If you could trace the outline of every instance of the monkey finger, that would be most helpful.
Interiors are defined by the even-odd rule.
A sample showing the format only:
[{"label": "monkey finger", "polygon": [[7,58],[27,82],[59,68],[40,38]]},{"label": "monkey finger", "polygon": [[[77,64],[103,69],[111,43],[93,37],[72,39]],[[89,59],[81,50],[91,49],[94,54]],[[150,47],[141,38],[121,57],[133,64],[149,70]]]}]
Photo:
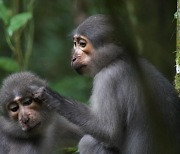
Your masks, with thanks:
[{"label": "monkey finger", "polygon": [[43,97],[43,94],[45,90],[44,91],[45,87],[41,87],[39,88],[33,92],[33,98],[36,99],[40,99],[40,101]]}]

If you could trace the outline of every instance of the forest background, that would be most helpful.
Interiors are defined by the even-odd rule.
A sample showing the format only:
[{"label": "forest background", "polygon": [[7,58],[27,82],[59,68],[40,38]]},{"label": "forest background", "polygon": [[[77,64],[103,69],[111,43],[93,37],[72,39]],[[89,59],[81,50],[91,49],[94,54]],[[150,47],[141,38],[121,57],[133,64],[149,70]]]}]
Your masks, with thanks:
[{"label": "forest background", "polygon": [[124,46],[125,46],[130,50],[139,54],[147,59],[152,63],[169,79],[172,84],[174,83],[175,70],[176,44],[176,18],[175,20],[177,3],[175,0],[102,0],[55,0],[51,1],[47,0],[0,0],[0,84],[5,77],[14,72],[25,70],[31,71],[48,81],[50,86],[55,90],[66,96],[79,100],[83,102],[87,102],[91,92],[91,79],[78,75],[70,66],[70,62],[72,43],[72,39],[70,35],[73,29],[87,17],[94,14],[110,14],[113,19],[118,26],[118,32]]}]

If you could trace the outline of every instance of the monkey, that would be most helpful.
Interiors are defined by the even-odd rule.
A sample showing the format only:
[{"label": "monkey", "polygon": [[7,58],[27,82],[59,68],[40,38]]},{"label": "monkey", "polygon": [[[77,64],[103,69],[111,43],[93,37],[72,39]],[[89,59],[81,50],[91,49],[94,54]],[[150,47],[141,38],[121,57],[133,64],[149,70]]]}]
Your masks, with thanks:
[{"label": "monkey", "polygon": [[0,144],[0,153],[3,154],[57,154],[63,153],[64,148],[68,146],[75,146],[78,142],[82,136],[82,131],[76,126],[72,124],[58,114],[54,112],[49,110],[46,106],[43,106],[42,102],[38,100],[33,96],[33,92],[40,86],[47,87],[47,82],[41,79],[37,76],[30,72],[19,72],[9,76],[3,81],[2,86],[0,90],[0,107],[1,111],[0,120],[0,135],[1,139]]},{"label": "monkey", "polygon": [[74,101],[54,91],[48,87],[40,87],[34,94],[35,98],[43,102],[50,110],[55,111],[82,129],[85,134],[80,141],[78,146],[80,154],[160,154],[164,153],[169,154],[176,154],[180,153],[180,100],[172,84],[151,64],[143,58],[137,55],[133,58],[130,53],[123,48],[120,41],[116,35],[115,29],[109,16],[103,15],[93,15],[88,18],[79,25],[73,32],[73,44],[71,64],[73,68],[80,74],[89,76],[93,78],[93,84],[92,93],[90,97],[90,104],[86,105],[77,101]]}]

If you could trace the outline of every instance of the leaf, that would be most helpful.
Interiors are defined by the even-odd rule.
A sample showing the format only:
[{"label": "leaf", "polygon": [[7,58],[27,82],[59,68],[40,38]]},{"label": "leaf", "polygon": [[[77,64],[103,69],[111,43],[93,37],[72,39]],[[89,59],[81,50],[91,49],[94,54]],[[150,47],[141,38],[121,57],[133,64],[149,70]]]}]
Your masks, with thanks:
[{"label": "leaf", "polygon": [[78,147],[67,147],[69,148],[65,148],[64,152],[65,150],[65,153],[69,154],[67,153],[72,154],[78,151],[77,148]]},{"label": "leaf", "polygon": [[4,1],[0,0],[0,17],[3,21],[5,25],[7,25],[9,21],[10,17],[10,12],[3,3],[3,2]]},{"label": "leaf", "polygon": [[12,36],[14,32],[24,26],[28,21],[29,20],[32,18],[32,13],[28,12],[23,12],[25,13],[21,13],[16,15],[11,18],[10,23],[7,29],[8,34],[11,36]]},{"label": "leaf", "polygon": [[18,63],[14,60],[10,58],[4,57],[0,57],[0,68],[5,70],[6,71],[10,72],[14,72],[19,70]]}]

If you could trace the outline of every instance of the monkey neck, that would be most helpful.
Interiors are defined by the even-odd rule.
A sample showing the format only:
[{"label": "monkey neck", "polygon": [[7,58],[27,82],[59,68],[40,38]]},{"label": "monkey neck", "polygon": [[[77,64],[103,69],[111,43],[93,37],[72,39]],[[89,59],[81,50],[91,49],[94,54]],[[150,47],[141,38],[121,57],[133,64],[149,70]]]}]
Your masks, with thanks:
[{"label": "monkey neck", "polygon": [[91,74],[92,78],[93,77],[104,68],[111,64],[112,64],[119,59],[124,59],[122,58],[126,57],[126,53],[124,52],[123,52],[122,48],[113,44],[108,44],[108,45],[98,48],[93,58],[92,59],[93,63],[92,61],[92,69],[93,67]]}]

